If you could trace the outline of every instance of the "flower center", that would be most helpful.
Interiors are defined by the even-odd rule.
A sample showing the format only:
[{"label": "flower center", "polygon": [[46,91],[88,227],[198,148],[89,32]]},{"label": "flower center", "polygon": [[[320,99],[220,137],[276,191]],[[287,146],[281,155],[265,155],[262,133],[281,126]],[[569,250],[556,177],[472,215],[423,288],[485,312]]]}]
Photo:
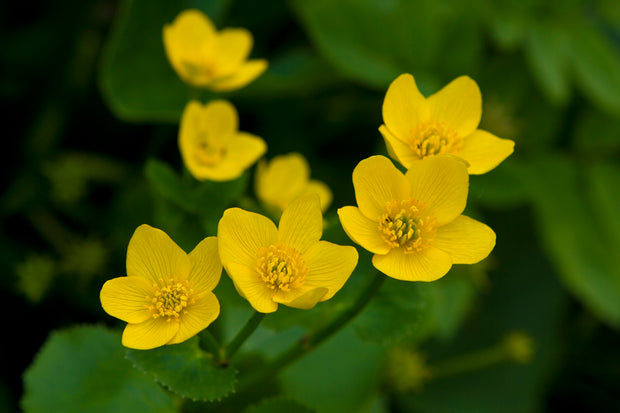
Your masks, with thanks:
[{"label": "flower center", "polygon": [[402,200],[391,200],[384,207],[385,213],[380,216],[379,221],[379,229],[385,242],[393,248],[402,247],[405,254],[407,254],[422,250],[430,244],[434,236],[436,229],[436,221],[433,217],[424,214],[424,204],[412,198]]},{"label": "flower center", "polygon": [[147,306],[148,310],[152,312],[153,318],[164,317],[168,317],[169,322],[173,319],[178,320],[180,315],[184,312],[187,305],[193,301],[194,290],[190,285],[188,281],[180,282],[175,275],[174,277],[165,279],[160,279],[160,284],[154,283],[152,287],[152,296],[147,297],[151,303]]},{"label": "flower center", "polygon": [[437,121],[431,121],[420,124],[417,128],[412,131],[411,138],[409,145],[412,150],[422,159],[435,155],[449,153],[455,154],[461,151],[463,144],[463,139],[458,136],[455,130],[447,127],[441,122]]},{"label": "flower center", "polygon": [[195,83],[200,84],[205,84],[211,81],[215,76],[215,71],[211,64],[207,62],[201,61],[195,61],[185,60],[181,62],[185,70],[186,76],[190,79]]},{"label": "flower center", "polygon": [[225,152],[224,146],[216,140],[208,137],[206,133],[202,132],[197,136],[195,145],[196,149],[195,156],[197,160],[200,164],[211,166],[219,163],[224,156]]},{"label": "flower center", "polygon": [[275,244],[268,247],[261,247],[257,253],[257,270],[261,278],[270,289],[286,291],[300,287],[303,283],[307,272],[307,268],[302,256],[296,249],[280,244]]}]

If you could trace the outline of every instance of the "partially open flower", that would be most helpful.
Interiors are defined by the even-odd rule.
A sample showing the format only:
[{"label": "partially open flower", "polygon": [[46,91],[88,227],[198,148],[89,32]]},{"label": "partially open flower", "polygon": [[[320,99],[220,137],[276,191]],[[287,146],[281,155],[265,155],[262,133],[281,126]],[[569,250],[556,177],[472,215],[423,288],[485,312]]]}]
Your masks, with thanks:
[{"label": "partially open flower", "polygon": [[181,79],[192,86],[208,88],[214,91],[229,91],[241,88],[251,82],[265,71],[267,67],[267,61],[263,59],[247,60],[253,45],[253,38],[251,33],[245,29],[239,28],[227,28],[218,32],[213,24],[207,16],[199,10],[189,9],[180,13],[172,23],[164,26],[163,31],[163,39],[166,53],[171,64]]},{"label": "partially open flower", "polygon": [[251,165],[259,159],[266,151],[266,144],[261,138],[246,132],[238,131],[238,117],[236,109],[230,102],[223,100],[214,100],[203,106],[196,100],[188,102],[182,116],[179,133],[179,147],[185,165],[192,175],[199,180],[225,181],[237,178]]}]

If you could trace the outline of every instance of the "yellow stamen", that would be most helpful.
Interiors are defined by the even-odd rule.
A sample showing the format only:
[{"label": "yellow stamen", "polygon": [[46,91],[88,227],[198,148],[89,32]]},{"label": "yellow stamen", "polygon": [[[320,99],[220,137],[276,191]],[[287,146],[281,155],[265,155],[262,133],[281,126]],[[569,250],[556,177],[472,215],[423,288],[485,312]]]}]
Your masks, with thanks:
[{"label": "yellow stamen", "polygon": [[420,124],[417,128],[412,131],[411,139],[409,145],[412,150],[422,159],[435,155],[448,153],[455,154],[459,153],[462,149],[463,145],[463,139],[459,137],[456,131],[448,127],[440,121],[431,121]]},{"label": "yellow stamen", "polygon": [[164,279],[160,279],[159,283],[153,283],[151,296],[147,297],[151,304],[146,306],[148,310],[152,312],[153,318],[163,317],[167,317],[167,321],[178,320],[181,315],[185,310],[185,308],[195,300],[194,291],[190,284],[187,280],[182,282],[175,276]]},{"label": "yellow stamen", "polygon": [[379,217],[379,228],[386,243],[393,248],[397,248],[402,247],[405,254],[423,250],[432,242],[436,229],[436,220],[432,217],[424,213],[424,205],[420,202],[412,198],[402,200],[391,200],[384,207],[385,213]]},{"label": "yellow stamen", "polygon": [[205,165],[214,165],[220,162],[225,153],[225,149],[221,143],[213,138],[209,138],[206,133],[201,133],[197,135],[195,143],[196,149],[195,156],[198,162]]},{"label": "yellow stamen", "polygon": [[257,270],[261,278],[270,289],[286,291],[300,287],[303,283],[307,272],[307,268],[302,256],[297,250],[291,247],[280,244],[276,244],[265,247],[260,248],[257,253]]}]

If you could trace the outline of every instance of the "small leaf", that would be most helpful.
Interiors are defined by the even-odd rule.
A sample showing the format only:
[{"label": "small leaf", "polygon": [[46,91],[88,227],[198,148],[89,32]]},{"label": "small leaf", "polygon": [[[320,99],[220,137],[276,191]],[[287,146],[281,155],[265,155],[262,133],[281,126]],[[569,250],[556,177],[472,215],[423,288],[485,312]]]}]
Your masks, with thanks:
[{"label": "small leaf", "polygon": [[21,403],[24,410],[29,413],[73,413],[86,412],[93,413],[126,412],[162,413],[176,411],[169,395],[147,376],[132,368],[131,363],[124,359],[120,334],[101,327],[91,326],[82,326],[53,332],[47,340],[31,366],[27,369],[24,375],[25,392]]},{"label": "small leaf", "polygon": [[225,368],[215,366],[209,355],[201,350],[198,345],[198,338],[194,337],[186,342],[174,345],[169,345],[151,350],[140,350],[126,349],[126,356],[137,368],[151,375],[159,382],[174,392],[188,398],[195,400],[211,401],[218,400],[233,392],[236,379],[237,371],[231,367]]},{"label": "small leaf", "polygon": [[157,194],[163,198],[188,211],[195,212],[195,207],[191,201],[189,188],[184,181],[183,183],[177,173],[166,163],[155,159],[149,159],[146,164],[145,169],[145,175],[150,184]]}]

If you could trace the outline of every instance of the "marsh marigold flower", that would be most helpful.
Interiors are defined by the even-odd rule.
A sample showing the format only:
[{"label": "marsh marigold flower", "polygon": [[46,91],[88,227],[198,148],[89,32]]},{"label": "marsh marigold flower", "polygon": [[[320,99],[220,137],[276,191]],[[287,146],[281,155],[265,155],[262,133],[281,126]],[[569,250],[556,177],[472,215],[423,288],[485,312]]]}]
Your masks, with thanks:
[{"label": "marsh marigold flower", "polygon": [[501,139],[486,131],[477,129],[481,118],[482,111],[481,94],[476,82],[466,76],[461,76],[450,83],[438,92],[426,98],[419,91],[412,75],[403,74],[391,83],[385,97],[382,110],[384,123],[379,129],[384,138],[389,154],[407,168],[411,167],[416,161],[441,154],[452,154],[466,160],[469,164],[468,173],[473,174],[483,174],[494,168],[513,152],[514,142],[507,139]]},{"label": "marsh marigold flower", "polygon": [[229,91],[241,88],[251,82],[265,71],[268,65],[266,60],[260,59],[247,60],[253,45],[253,38],[251,33],[245,29],[239,28],[227,28],[218,32],[208,17],[200,11],[195,9],[189,9],[180,13],[172,23],[164,26],[163,31],[163,40],[166,53],[171,65],[183,81],[195,87],[202,87],[217,91]]},{"label": "marsh marigold flower", "polygon": [[374,156],[359,162],[353,173],[353,181],[358,207],[348,206],[339,209],[338,214],[344,230],[352,240],[374,254],[372,264],[381,272],[395,279],[411,281],[433,281],[445,275],[453,264],[473,264],[487,257],[495,245],[495,234],[488,226],[461,214],[465,208],[468,189],[468,176],[466,163],[448,154],[413,163],[407,173],[403,175],[388,159],[382,156]]},{"label": "marsh marigold flower", "polygon": [[100,293],[100,298],[103,308],[107,313],[128,323],[122,335],[122,344],[127,347],[138,349],[150,349],[167,344],[180,343],[192,337],[205,328],[218,317],[220,309],[219,303],[212,291],[219,281],[222,269],[218,254],[216,237],[209,237],[200,242],[189,255],[178,246],[161,230],[142,224],[136,230],[129,243],[127,254],[127,276],[111,279],[104,284]]},{"label": "marsh marigold flower", "polygon": [[358,254],[354,247],[336,245],[326,241],[320,241],[323,226],[318,194],[313,194],[296,199],[284,210],[277,229],[272,221],[261,215],[236,208],[227,209],[220,220],[218,228],[218,239],[220,255],[223,265],[239,293],[259,312],[268,313],[276,311],[279,303],[295,308],[310,309],[318,302],[329,300],[343,286],[357,264]]},{"label": "marsh marigold flower", "polygon": [[179,147],[185,165],[192,175],[199,180],[206,180],[223,181],[237,178],[251,165],[259,159],[266,151],[266,144],[261,138],[246,132],[238,131],[238,115],[236,109],[230,102],[223,100],[214,100],[204,106],[197,101],[190,101],[185,107],[180,124],[179,137]]},{"label": "marsh marigold flower", "polygon": [[262,161],[258,164],[255,177],[255,191],[258,199],[270,209],[280,213],[295,199],[301,196],[314,193],[319,195],[322,212],[328,208],[332,200],[332,193],[328,186],[322,182],[310,179],[310,168],[305,158],[300,153],[289,153],[291,154],[275,156],[270,162]]}]

